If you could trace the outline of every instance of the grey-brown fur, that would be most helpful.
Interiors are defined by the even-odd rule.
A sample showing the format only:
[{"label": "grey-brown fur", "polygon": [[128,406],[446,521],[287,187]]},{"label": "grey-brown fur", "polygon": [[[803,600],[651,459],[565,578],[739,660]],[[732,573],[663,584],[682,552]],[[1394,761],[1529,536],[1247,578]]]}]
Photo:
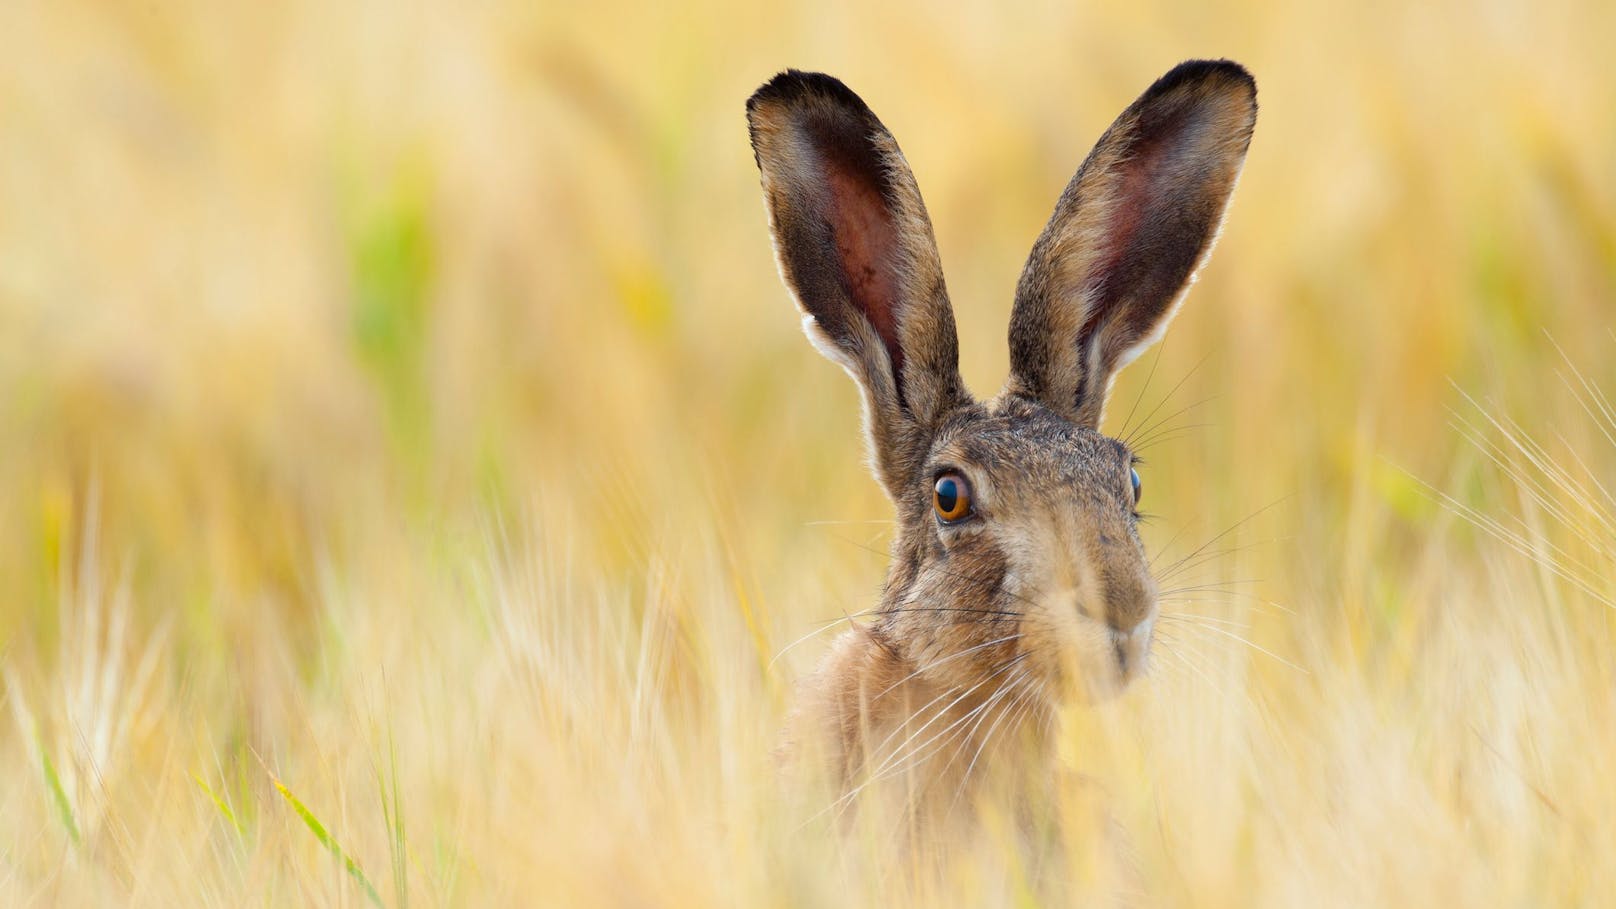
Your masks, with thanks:
[{"label": "grey-brown fur", "polygon": [[[863,101],[830,76],[793,72],[784,73],[758,90],[747,103],[751,139],[760,169],[782,276],[806,313],[811,340],[856,377],[863,389],[875,463],[889,492],[908,486],[930,425],[950,410],[971,400],[959,375],[955,325],[927,212],[912,175],[895,141]],[[861,244],[835,234],[848,220],[868,229],[851,232]],[[842,264],[849,246],[861,254],[850,268]],[[873,262],[869,253],[887,253]]]},{"label": "grey-brown fur", "polygon": [[1082,425],[1097,429],[1111,376],[1158,337],[1212,246],[1240,172],[1256,120],[1255,83],[1244,69],[1226,61],[1193,61],[1173,68],[1124,111],[1100,139],[1063,193],[1048,225],[1035,244],[1018,285],[1010,326],[1012,392],[1040,400]]},{"label": "grey-brown fur", "polygon": [[[788,732],[792,751],[818,753],[846,787],[932,763],[927,785],[948,785],[967,770],[995,730],[1033,728],[1065,696],[1113,692],[1143,670],[1155,613],[1155,588],[1137,531],[1128,449],[1097,431],[1114,372],[1160,335],[1213,243],[1242,164],[1255,117],[1255,83],[1234,63],[1194,61],[1172,69],[1116,120],[1066,188],[1019,281],[1010,330],[1012,374],[1000,396],[980,403],[968,394],[958,373],[956,332],[928,216],[909,168],[891,135],[858,97],[831,76],[787,71],[763,86],[746,104],[781,274],[802,310],[811,341],[855,377],[863,391],[872,462],[899,515],[892,562],[874,622],[845,632],[806,685]],[[932,484],[944,472],[959,472],[974,490],[975,512],[957,524],[934,515]],[[952,732],[927,755],[916,743],[938,743],[937,730]]]}]

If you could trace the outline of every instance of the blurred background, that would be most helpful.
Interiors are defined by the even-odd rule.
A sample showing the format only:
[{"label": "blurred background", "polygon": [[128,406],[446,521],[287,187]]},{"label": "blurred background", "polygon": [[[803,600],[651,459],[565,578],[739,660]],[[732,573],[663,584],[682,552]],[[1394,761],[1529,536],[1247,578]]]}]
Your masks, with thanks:
[{"label": "blurred background", "polygon": [[[806,904],[887,892],[888,880],[811,865],[775,814],[767,751],[791,686],[829,638],[789,643],[875,601],[890,510],[863,466],[855,387],[809,348],[776,273],[741,106],[754,87],[785,66],[832,72],[861,94],[899,139],[930,207],[960,327],[964,378],[983,397],[1003,382],[1010,294],[1026,254],[1065,183],[1109,121],[1158,75],[1186,57],[1230,57],[1256,75],[1262,113],[1221,243],[1164,344],[1122,376],[1107,418],[1161,421],[1143,469],[1150,549],[1178,557],[1232,529],[1200,569],[1207,611],[1241,630],[1183,654],[1198,673],[1116,711],[1145,759],[1080,767],[1113,785],[1112,825],[1142,837],[1084,864],[1074,890],[1177,901],[1293,904],[1306,893],[1365,902],[1587,898],[1616,874],[1590,844],[1610,841],[1616,794],[1584,764],[1616,744],[1613,624],[1616,342],[1616,6],[1600,2],[1115,4],[817,4],[48,3],[20,0],[0,17],[0,662],[9,717],[0,717],[0,886],[20,902],[477,902]],[[1015,894],[1013,862],[973,879],[986,904]],[[1200,726],[1169,719],[1204,701]]]}]

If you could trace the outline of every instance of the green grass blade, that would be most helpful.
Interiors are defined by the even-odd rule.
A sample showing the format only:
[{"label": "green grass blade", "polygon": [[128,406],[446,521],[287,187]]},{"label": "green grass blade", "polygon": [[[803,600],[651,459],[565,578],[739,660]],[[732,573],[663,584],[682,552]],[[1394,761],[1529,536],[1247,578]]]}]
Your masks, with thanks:
[{"label": "green grass blade", "polygon": [[203,791],[208,795],[223,817],[227,819],[238,833],[242,835],[246,833],[245,827],[222,797],[213,790],[199,774],[193,772],[192,777]]},{"label": "green grass blade", "polygon": [[60,819],[70,838],[75,846],[80,844],[80,834],[74,818],[72,808],[53,763],[47,753],[41,747],[41,755],[44,777]]},{"label": "green grass blade", "polygon": [[322,823],[280,780],[271,773],[271,779],[277,789],[319,841],[325,847],[342,863],[349,874],[364,890],[372,903],[378,907],[385,907],[378,892],[354,860],[344,852]]}]

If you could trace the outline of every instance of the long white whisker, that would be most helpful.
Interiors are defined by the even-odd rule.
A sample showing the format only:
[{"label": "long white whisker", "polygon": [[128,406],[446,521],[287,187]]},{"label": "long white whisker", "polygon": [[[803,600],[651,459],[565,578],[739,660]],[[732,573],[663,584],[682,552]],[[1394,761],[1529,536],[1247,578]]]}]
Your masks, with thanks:
[{"label": "long white whisker", "polygon": [[[973,685],[943,708],[935,713],[932,718],[899,744],[896,752],[901,752],[913,739],[917,737],[955,706],[979,688],[1016,665],[1028,655],[1023,653],[1012,658],[1004,665]],[[891,760],[890,758],[875,770],[878,774]],[[936,738],[934,734],[932,741]]]},{"label": "long white whisker", "polygon": [[983,736],[956,789],[955,795],[949,806],[948,813],[951,814],[965,791],[977,763],[1002,722],[1015,710],[1018,714],[1031,697],[1033,690],[1030,686],[1022,689],[1015,699],[1005,706]]},{"label": "long white whisker", "polygon": [[[929,720],[897,746],[893,753],[874,769],[870,778],[840,797],[808,819],[808,823],[828,812],[846,806],[863,790],[874,783],[919,763],[915,758],[925,748],[970,720],[993,703],[994,699],[990,698],[915,747],[908,748],[910,742],[923,733],[963,699],[995,678],[1015,667],[1028,654],[1024,653],[1016,656],[963,692],[951,702],[935,712]],[[891,768],[895,760],[902,766]],[[901,732],[905,727],[900,726],[896,732]],[[887,742],[894,736],[889,734]]]},{"label": "long white whisker", "polygon": [[1281,657],[1249,640],[1235,633],[1218,626],[1208,624],[1200,626],[1202,630],[1219,634],[1239,642],[1258,652],[1263,654],[1288,667],[1296,670],[1305,674],[1312,674],[1307,669]]},{"label": "long white whisker", "polygon": [[951,661],[981,650],[991,646],[1023,638],[1025,633],[1017,633],[975,645],[930,663],[921,666],[913,672],[889,686],[874,697],[872,701],[877,700],[897,687],[921,674]]}]

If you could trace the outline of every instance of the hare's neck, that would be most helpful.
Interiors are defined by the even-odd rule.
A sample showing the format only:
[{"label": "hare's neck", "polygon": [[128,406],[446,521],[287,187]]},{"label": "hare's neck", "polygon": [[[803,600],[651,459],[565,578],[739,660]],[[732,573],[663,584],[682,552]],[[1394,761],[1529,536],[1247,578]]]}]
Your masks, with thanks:
[{"label": "hare's neck", "polygon": [[886,639],[879,627],[849,630],[837,641],[820,672],[818,697],[833,717],[830,728],[840,747],[840,767],[846,788],[892,788],[913,794],[919,792],[926,801],[946,795],[945,801],[959,798],[986,779],[990,767],[1018,766],[1025,771],[1027,762],[1037,763],[1048,749],[1038,708],[1016,691],[983,685],[975,690],[931,682]]}]

